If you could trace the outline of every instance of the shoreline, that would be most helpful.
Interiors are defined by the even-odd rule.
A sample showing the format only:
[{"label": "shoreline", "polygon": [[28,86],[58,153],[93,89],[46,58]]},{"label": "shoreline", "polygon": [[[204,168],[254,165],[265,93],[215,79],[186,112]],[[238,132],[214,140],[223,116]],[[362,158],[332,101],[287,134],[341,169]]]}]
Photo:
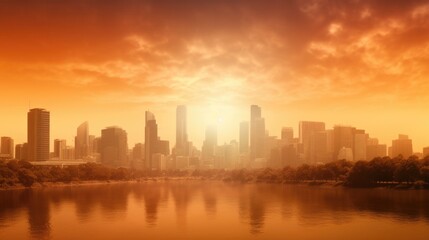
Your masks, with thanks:
[{"label": "shoreline", "polygon": [[288,185],[297,185],[314,187],[335,188],[339,187],[349,189],[381,189],[404,190],[429,190],[429,184],[415,183],[409,184],[387,183],[379,183],[375,185],[355,187],[356,186],[348,186],[343,182],[339,181],[335,182],[309,181],[286,181],[282,182],[274,181],[262,181],[258,180],[244,181],[234,181],[230,179],[221,179],[201,177],[146,177],[142,178],[129,180],[91,180],[64,182],[50,182],[36,183],[29,187],[25,187],[20,183],[10,186],[6,185],[0,186],[0,191],[35,189],[63,187],[77,187],[82,186],[105,185],[125,183],[136,183],[159,182],[182,181],[206,181],[230,183],[249,184],[265,184]]}]

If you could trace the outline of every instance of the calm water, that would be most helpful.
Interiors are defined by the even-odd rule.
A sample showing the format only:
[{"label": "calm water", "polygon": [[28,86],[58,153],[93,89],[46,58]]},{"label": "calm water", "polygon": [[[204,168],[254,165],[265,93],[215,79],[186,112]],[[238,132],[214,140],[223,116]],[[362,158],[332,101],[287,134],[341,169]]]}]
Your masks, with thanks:
[{"label": "calm water", "polygon": [[128,183],[71,187],[59,187],[43,189],[0,191],[0,239],[187,239],[409,239],[429,239],[429,191],[404,191],[381,189],[347,189],[304,186],[256,184],[231,184],[212,182],[173,182],[153,183]]}]

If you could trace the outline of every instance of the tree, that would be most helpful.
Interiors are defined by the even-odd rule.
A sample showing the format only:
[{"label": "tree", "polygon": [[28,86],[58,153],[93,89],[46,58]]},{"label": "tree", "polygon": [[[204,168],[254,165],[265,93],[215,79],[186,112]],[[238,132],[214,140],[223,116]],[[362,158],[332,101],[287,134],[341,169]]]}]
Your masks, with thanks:
[{"label": "tree", "polygon": [[417,159],[413,157],[408,158],[410,159],[403,160],[396,164],[396,168],[394,174],[394,179],[400,183],[404,182],[411,183],[409,182],[414,182],[419,179],[420,175],[419,163]]},{"label": "tree", "polygon": [[426,182],[427,183],[429,183],[429,166],[424,166],[420,168],[420,173],[422,180]]},{"label": "tree", "polygon": [[297,168],[296,175],[297,180],[313,180],[312,168],[311,166],[307,164],[304,164]]},{"label": "tree", "polygon": [[388,157],[381,158],[377,157],[379,158],[375,158],[369,162],[370,165],[373,171],[373,176],[375,181],[378,182],[389,182],[393,181],[393,177],[395,169],[395,162],[391,159]]},{"label": "tree", "polygon": [[373,176],[373,171],[371,168],[370,164],[366,161],[357,161],[352,168],[347,178],[347,182],[346,183],[351,186],[360,187],[365,187],[374,185],[375,182]]},{"label": "tree", "polygon": [[18,178],[21,183],[26,187],[31,187],[35,181],[36,181],[37,177],[31,170],[25,168],[18,170]]}]

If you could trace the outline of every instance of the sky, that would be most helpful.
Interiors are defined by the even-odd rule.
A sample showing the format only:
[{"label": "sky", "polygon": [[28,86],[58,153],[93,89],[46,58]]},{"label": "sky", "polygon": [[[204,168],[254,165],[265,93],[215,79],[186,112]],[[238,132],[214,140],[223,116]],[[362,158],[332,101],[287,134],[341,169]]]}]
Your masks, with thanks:
[{"label": "sky", "polygon": [[144,141],[144,111],[151,110],[157,118],[160,138],[170,140],[170,147],[175,144],[175,109],[180,103],[188,106],[188,137],[197,146],[201,146],[206,125],[217,123],[220,143],[238,139],[239,122],[249,120],[251,103],[260,105],[270,135],[279,136],[282,127],[293,127],[297,137],[299,120],[324,121],[329,129],[336,124],[349,125],[366,130],[370,135],[389,145],[398,134],[408,134],[413,140],[414,152],[421,152],[422,147],[429,146],[428,102],[429,96],[429,1],[371,0],[367,1],[351,0],[332,1],[310,0],[301,1],[209,0],[154,1],[136,0],[75,0],[71,1],[47,0],[2,0],[0,4],[0,104],[1,113],[0,136],[12,136],[16,143],[26,142],[26,115],[29,108],[45,108],[51,112],[51,139],[67,139],[69,145],[73,145],[76,129],[84,120],[89,122],[91,134],[99,136],[102,128],[113,125],[121,127],[128,132],[129,145]]}]

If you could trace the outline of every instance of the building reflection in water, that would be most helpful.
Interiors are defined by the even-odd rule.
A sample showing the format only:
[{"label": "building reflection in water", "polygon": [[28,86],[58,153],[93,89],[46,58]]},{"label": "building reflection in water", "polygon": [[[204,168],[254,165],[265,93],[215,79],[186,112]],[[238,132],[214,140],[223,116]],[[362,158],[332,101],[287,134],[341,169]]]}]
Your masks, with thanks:
[{"label": "building reflection in water", "polygon": [[164,185],[152,184],[146,184],[143,189],[142,193],[144,200],[146,215],[146,223],[150,226],[155,226],[157,221],[158,209],[161,203],[166,202],[168,199],[168,192],[165,191],[165,187]]},{"label": "building reflection in water", "polygon": [[[365,212],[377,216],[381,215],[406,221],[429,221],[429,191],[401,191],[382,189],[352,189],[313,187],[269,184],[229,184],[206,182],[184,182],[164,182],[132,183],[20,190],[4,191],[0,193],[0,230],[9,226],[14,219],[22,218],[25,213],[28,225],[28,232],[21,233],[24,239],[29,236],[36,239],[51,239],[53,229],[62,227],[55,224],[50,216],[64,209],[65,203],[79,223],[93,223],[101,220],[95,212],[100,211],[102,221],[116,221],[128,220],[127,213],[137,210],[141,211],[141,222],[138,218],[131,218],[134,224],[141,223],[155,229],[160,219],[176,216],[177,229],[187,230],[188,212],[193,211],[192,207],[202,206],[207,218],[200,221],[235,221],[247,225],[249,234],[265,234],[264,229],[269,228],[272,217],[276,214],[286,220],[293,218],[298,220],[299,224],[316,226],[322,224],[342,224],[353,221],[357,213]],[[131,201],[141,208],[129,204]],[[159,211],[162,207],[166,211]]]},{"label": "building reflection in water", "polygon": [[50,222],[50,203],[47,195],[40,191],[24,191],[23,197],[28,203],[28,218],[29,228],[31,236],[37,239],[49,239],[51,229]]},{"label": "building reflection in water", "polygon": [[207,215],[212,216],[213,216],[216,214],[217,208],[217,195],[218,191],[215,191],[218,189],[208,188],[202,188],[203,201],[204,201],[205,208]]}]

